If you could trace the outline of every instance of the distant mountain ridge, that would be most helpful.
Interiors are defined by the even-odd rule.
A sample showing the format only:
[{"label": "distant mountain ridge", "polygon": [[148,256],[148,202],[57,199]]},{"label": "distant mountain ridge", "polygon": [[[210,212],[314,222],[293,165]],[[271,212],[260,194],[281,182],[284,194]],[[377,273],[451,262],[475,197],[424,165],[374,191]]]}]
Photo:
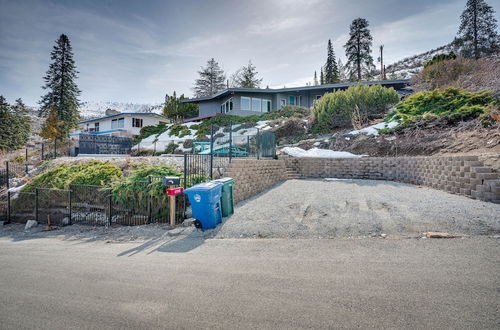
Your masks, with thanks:
[{"label": "distant mountain ridge", "polygon": [[163,106],[163,103],[153,104],[137,104],[133,103],[111,102],[96,102],[93,101],[89,102],[82,102],[79,107],[80,115],[83,119],[87,119],[105,116],[106,110],[109,109],[115,110],[123,113],[138,112],[150,113],[151,112],[161,114]]}]

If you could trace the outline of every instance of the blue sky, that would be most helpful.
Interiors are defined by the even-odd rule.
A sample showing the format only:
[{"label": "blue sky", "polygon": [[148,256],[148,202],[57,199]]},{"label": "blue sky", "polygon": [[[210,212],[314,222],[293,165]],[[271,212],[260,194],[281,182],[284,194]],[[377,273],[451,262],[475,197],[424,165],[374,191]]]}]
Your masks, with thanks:
[{"label": "blue sky", "polygon": [[[374,47],[385,44],[385,62],[389,63],[445,44],[453,39],[458,28],[459,16],[465,5],[465,0],[431,0],[409,1],[387,0],[276,0],[232,1],[225,0],[141,1],[46,1],[0,0],[0,92],[11,102],[20,96],[28,105],[35,105],[42,94],[43,77],[50,61],[49,54],[58,36],[63,32],[68,35],[72,43],[79,75],[77,82],[82,92],[81,101],[112,101],[142,103],[161,103],[165,94],[174,92],[192,95],[191,87],[199,69],[212,56],[222,65],[228,76],[251,59],[263,79],[263,86],[277,87],[302,85],[311,80],[314,72],[324,64],[327,39],[332,38],[336,55],[344,59],[343,45],[346,41],[350,23],[354,18],[363,17],[369,20],[374,40]],[[489,0],[490,4],[497,7],[496,3]]]}]

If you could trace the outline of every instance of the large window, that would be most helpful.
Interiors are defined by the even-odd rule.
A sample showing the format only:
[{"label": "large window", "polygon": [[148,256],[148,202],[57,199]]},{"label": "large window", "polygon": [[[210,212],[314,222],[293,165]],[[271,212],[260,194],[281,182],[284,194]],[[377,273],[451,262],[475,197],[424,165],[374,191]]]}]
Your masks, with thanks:
[{"label": "large window", "polygon": [[252,100],[248,97],[241,97],[241,110],[250,110],[250,100]]},{"label": "large window", "polygon": [[143,119],[136,118],[132,118],[132,127],[134,127],[141,128],[143,125]]},{"label": "large window", "polygon": [[251,111],[261,111],[261,99],[259,98],[252,98],[252,103],[251,101],[252,107]]},{"label": "large window", "polygon": [[233,98],[231,98],[229,99],[221,105],[221,113],[226,114],[224,113],[228,113],[233,110]]},{"label": "large window", "polygon": [[111,124],[111,128],[113,129],[120,128],[124,128],[124,118],[121,118],[117,119],[113,119]]}]

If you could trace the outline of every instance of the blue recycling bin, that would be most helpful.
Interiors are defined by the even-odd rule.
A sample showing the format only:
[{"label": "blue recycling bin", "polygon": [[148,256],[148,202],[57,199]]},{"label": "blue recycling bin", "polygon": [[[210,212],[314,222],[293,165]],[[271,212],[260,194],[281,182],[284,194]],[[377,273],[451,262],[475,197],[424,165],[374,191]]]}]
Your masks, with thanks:
[{"label": "blue recycling bin", "polygon": [[223,184],[216,182],[208,182],[206,183],[199,184],[185,190],[185,194],[188,196],[192,209],[193,217],[199,221],[203,229],[211,229],[216,227],[222,220],[221,206],[220,202]]}]

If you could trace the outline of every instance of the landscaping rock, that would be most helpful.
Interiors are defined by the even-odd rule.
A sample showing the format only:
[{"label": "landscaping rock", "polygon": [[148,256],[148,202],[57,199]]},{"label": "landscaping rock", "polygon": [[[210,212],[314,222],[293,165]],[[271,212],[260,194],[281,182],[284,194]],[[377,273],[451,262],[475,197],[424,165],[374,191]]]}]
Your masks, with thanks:
[{"label": "landscaping rock", "polygon": [[29,230],[29,229],[38,225],[37,221],[35,220],[29,220],[26,222],[25,229],[25,230]]},{"label": "landscaping rock", "polygon": [[187,219],[182,222],[182,226],[184,227],[188,227],[196,225],[195,224],[196,219],[192,218],[189,218]]},{"label": "landscaping rock", "polygon": [[67,226],[65,225],[70,225],[70,221],[69,217],[64,217],[66,218],[63,218],[61,223],[63,224],[61,225]]},{"label": "landscaping rock", "polygon": [[0,226],[1,228],[4,224],[4,221],[0,221]]}]

